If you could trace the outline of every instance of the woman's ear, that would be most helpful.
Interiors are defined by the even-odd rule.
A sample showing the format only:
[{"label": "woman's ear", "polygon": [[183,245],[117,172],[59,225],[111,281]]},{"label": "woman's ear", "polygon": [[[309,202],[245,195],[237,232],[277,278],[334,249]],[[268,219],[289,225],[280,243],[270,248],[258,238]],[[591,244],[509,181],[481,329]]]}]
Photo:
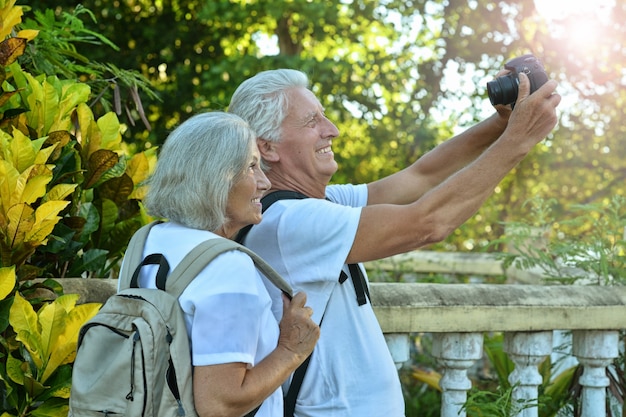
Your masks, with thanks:
[{"label": "woman's ear", "polygon": [[262,159],[269,162],[278,162],[279,158],[276,148],[278,143],[263,139],[259,138],[257,140],[257,145]]}]

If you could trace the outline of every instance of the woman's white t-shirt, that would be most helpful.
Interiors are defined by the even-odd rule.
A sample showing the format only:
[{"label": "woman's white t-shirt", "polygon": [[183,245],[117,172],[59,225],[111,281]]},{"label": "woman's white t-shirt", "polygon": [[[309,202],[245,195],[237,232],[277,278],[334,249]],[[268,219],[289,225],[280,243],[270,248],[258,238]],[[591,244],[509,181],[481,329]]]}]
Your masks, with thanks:
[{"label": "woman's white t-shirt", "polygon": [[[179,298],[179,302],[183,310],[192,352],[192,362],[194,366],[200,366],[239,362],[254,366],[276,348],[279,334],[278,322],[271,311],[271,299],[251,258],[240,251],[229,251],[218,256],[192,281]],[[173,271],[185,255],[201,242],[218,236],[210,232],[185,227],[175,223],[170,222],[155,225],[151,230],[144,247],[144,256],[153,253],[163,253]],[[280,388],[265,400],[257,413],[257,417],[274,417],[283,415],[283,398]],[[148,265],[142,268],[139,281],[141,287],[155,288],[154,276],[157,266]]]}]

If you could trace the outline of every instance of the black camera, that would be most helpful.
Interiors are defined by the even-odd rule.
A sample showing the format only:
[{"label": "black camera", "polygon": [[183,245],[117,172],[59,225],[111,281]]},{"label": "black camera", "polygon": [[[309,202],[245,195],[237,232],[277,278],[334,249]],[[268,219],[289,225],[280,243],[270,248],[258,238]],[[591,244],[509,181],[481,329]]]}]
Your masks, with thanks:
[{"label": "black camera", "polygon": [[548,77],[540,61],[530,53],[513,59],[506,63],[504,68],[511,72],[507,75],[499,77],[494,80],[487,83],[487,92],[492,105],[503,104],[511,104],[512,109],[513,108],[518,96],[519,79],[518,74],[523,72],[528,76],[530,83],[530,92],[531,94],[548,81]]}]

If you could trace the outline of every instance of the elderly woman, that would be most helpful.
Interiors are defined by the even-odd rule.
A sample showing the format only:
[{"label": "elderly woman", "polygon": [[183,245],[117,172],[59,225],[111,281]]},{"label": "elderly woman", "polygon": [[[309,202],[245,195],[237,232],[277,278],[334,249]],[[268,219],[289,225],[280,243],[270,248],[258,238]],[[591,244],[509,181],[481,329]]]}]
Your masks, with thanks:
[{"label": "elderly woman", "polygon": [[[271,311],[271,299],[251,258],[240,251],[231,251],[220,255],[204,269],[179,298],[184,313],[192,350],[194,397],[197,413],[201,416],[241,416],[259,407],[256,417],[277,417],[283,415],[283,397],[281,385],[311,352],[319,336],[319,328],[311,319],[311,309],[305,306],[305,293],[296,294],[292,300],[284,299],[284,315],[279,325]],[[183,123],[170,134],[161,150],[156,169],[150,180],[145,205],[151,215],[170,220],[152,228],[145,244],[144,254],[163,253],[172,269],[200,242],[219,237],[232,238],[243,226],[260,223],[262,217],[260,199],[271,184],[261,170],[255,134],[244,120],[234,115],[221,112],[209,112],[194,116]],[[155,287],[149,268],[143,268],[139,283],[143,287]]]}]

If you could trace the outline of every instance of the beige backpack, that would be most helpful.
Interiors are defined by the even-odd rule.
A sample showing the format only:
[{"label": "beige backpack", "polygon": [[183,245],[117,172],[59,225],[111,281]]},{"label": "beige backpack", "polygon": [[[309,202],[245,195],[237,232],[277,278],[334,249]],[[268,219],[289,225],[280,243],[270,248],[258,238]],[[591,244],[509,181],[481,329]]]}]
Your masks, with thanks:
[{"label": "beige backpack", "polygon": [[[79,335],[76,358],[73,367],[69,416],[195,416],[192,385],[192,367],[189,343],[182,311],[178,302],[178,297],[199,272],[220,253],[232,250],[240,250],[250,255],[260,271],[291,297],[291,288],[270,266],[248,249],[228,239],[209,239],[192,250],[170,274],[167,262],[162,254],[151,254],[142,259],[144,241],[155,222],[141,228],[131,239],[120,274],[120,291],[109,299],[97,314],[82,327]],[[137,282],[140,268],[149,264],[159,265],[156,280],[158,289],[138,288]]]}]

